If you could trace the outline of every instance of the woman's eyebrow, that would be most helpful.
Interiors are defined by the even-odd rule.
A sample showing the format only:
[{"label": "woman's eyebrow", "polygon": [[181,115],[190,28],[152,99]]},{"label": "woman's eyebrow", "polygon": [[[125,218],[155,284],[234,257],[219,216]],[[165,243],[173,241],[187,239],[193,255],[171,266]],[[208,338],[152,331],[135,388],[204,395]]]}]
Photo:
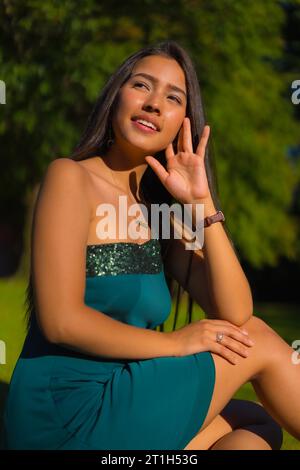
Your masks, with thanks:
[{"label": "woman's eyebrow", "polygon": [[[149,74],[141,72],[140,72],[131,76],[131,78],[137,76],[142,76],[145,78],[150,79],[148,80],[155,82],[156,84],[159,80],[155,77]],[[168,87],[173,90],[182,93],[186,98],[186,93],[180,88],[172,84],[167,84]]]}]

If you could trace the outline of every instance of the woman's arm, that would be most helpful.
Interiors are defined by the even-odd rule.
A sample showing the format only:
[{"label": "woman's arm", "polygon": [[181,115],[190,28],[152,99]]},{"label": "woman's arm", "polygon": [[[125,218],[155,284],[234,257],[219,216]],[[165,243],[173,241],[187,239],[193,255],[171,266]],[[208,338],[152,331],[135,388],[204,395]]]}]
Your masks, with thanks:
[{"label": "woman's arm", "polygon": [[173,337],[169,334],[132,326],[116,320],[84,304],[86,253],[89,223],[92,216],[92,208],[87,173],[79,164],[70,159],[62,158],[54,161],[49,165],[37,199],[33,229],[33,272],[35,291],[37,320],[44,335],[49,341],[90,355],[129,359],[143,359],[164,356],[178,355]]},{"label": "woman's arm", "polygon": [[[204,229],[204,243],[202,249],[193,252],[193,258],[187,290],[191,296],[200,306],[209,318],[226,320],[238,326],[247,321],[253,313],[253,304],[250,286],[238,260],[233,248],[221,223],[216,223]],[[188,261],[191,254],[191,250],[186,250],[184,241],[179,239],[173,239],[169,250],[165,266],[168,273],[183,286],[188,267]],[[199,200],[194,203],[204,203],[204,217],[214,214],[216,210],[211,197],[204,200]],[[196,221],[195,205],[193,203],[193,225]]]},{"label": "woman's arm", "polygon": [[[253,303],[251,291],[249,284],[226,233],[221,223],[216,223],[204,229],[204,235],[203,254],[205,270],[209,286],[211,293],[211,297],[214,301],[215,314],[217,318],[229,321],[239,326],[248,320],[253,313]],[[217,211],[210,196],[207,199],[194,202],[204,204],[204,217],[214,214]],[[193,222],[196,223],[195,205],[193,203]]]},{"label": "woman's arm", "polygon": [[[195,290],[203,291],[202,298],[206,297],[202,303],[206,306],[205,313],[213,318],[218,318],[239,325],[247,321],[253,313],[252,297],[249,285],[229,240],[221,224],[217,223],[204,229],[204,241],[202,256],[197,256],[198,266],[192,273],[192,283],[198,283]],[[145,157],[146,161],[152,168],[168,192],[179,202],[183,204],[192,204],[193,208],[192,213],[194,226],[197,226],[195,203],[204,203],[204,217],[212,215],[216,212],[210,192],[205,163],[206,148],[210,133],[210,126],[205,125],[197,147],[194,152],[190,118],[186,116],[180,130],[176,154],[172,142],[168,145],[165,151],[166,157],[166,168],[157,159],[152,156]],[[176,278],[183,278],[183,286],[186,273],[182,274],[183,265],[179,264],[179,260],[175,255],[168,272]],[[187,251],[186,259],[190,258],[190,252]],[[174,249],[169,256],[174,254]]]},{"label": "woman's arm", "polygon": [[64,328],[60,330],[59,334],[54,341],[55,343],[73,350],[86,354],[111,358],[128,359],[146,359],[165,356],[178,356],[180,350],[173,336],[169,333],[165,333],[129,325],[114,319],[103,313],[84,305],[72,311],[72,322],[66,323]]}]

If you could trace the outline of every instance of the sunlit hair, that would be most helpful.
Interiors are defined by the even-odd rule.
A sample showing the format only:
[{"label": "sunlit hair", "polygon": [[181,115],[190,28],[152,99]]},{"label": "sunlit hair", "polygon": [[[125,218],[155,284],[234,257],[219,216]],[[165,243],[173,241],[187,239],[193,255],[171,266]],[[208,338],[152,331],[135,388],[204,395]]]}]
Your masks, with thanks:
[{"label": "sunlit hair", "polygon": [[[112,118],[118,104],[118,96],[120,89],[131,76],[134,66],[144,57],[156,55],[176,60],[184,72],[187,92],[187,99],[186,116],[190,118],[193,148],[196,149],[206,123],[198,80],[195,68],[189,55],[178,43],[172,40],[167,40],[141,49],[128,57],[109,78],[96,101],[88,120],[84,131],[70,158],[76,161],[80,161],[97,156],[105,157],[108,147],[108,143],[113,135],[112,124]],[[168,193],[149,165],[141,180],[139,196],[140,200],[147,205],[154,203],[158,204],[178,202]],[[216,210],[220,209],[217,191],[215,172],[211,149],[211,144],[206,148],[205,161],[205,167],[210,191]],[[173,328],[175,330],[179,309],[180,298],[188,283],[193,255],[193,249],[189,253],[188,269],[185,275],[184,287],[179,285],[171,278],[166,273],[166,277],[172,296],[176,295],[175,314]],[[30,277],[27,289],[27,316],[30,321],[34,307],[32,283],[32,272]],[[160,239],[163,260],[164,260],[169,246],[169,240]],[[193,300],[188,297],[187,323],[192,322],[192,314]],[[165,168],[166,166],[165,151],[160,151],[154,155]],[[175,151],[177,147],[177,135],[174,141]],[[163,324],[159,327],[163,331]]]}]

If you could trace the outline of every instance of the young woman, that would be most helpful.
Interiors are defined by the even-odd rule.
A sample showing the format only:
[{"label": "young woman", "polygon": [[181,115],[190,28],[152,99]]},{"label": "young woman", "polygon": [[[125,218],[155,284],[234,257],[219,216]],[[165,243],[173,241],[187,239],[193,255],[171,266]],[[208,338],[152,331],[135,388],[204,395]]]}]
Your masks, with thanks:
[{"label": "young woman", "polygon": [[[205,125],[197,77],[188,54],[173,40],[140,50],[128,58],[110,78],[96,104],[81,141],[70,158],[58,158],[49,165],[38,196],[33,225],[32,250],[32,269],[28,291],[30,319],[29,331],[11,381],[5,412],[6,447],[13,449],[279,449],[281,445],[281,425],[299,440],[300,432],[299,369],[291,360],[293,350],[268,325],[254,316],[250,288],[224,228],[214,188],[210,158],[207,151],[209,127]],[[182,205],[190,204],[194,227],[205,218],[204,245],[191,251],[185,248],[186,234],[179,238],[152,237],[151,224],[143,214],[136,218],[130,208],[175,201]],[[170,313],[171,299],[165,274],[173,277],[205,311],[207,319],[193,322],[172,332],[157,331],[156,327],[164,322]],[[262,405],[232,399],[235,392],[247,381],[251,381]],[[115,209],[115,217],[103,219],[104,211]],[[204,213],[200,222],[196,204],[204,204]],[[122,195],[129,209],[125,217],[122,211]]]}]

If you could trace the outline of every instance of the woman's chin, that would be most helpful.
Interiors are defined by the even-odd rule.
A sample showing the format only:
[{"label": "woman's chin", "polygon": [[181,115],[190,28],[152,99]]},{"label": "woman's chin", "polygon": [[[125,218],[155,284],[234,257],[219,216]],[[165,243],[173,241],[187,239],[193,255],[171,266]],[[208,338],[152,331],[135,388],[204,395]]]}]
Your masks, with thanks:
[{"label": "woman's chin", "polygon": [[154,147],[145,143],[130,142],[132,146],[132,150],[135,151],[140,152],[145,156],[149,155],[153,155],[165,149],[160,147],[161,148]]}]

